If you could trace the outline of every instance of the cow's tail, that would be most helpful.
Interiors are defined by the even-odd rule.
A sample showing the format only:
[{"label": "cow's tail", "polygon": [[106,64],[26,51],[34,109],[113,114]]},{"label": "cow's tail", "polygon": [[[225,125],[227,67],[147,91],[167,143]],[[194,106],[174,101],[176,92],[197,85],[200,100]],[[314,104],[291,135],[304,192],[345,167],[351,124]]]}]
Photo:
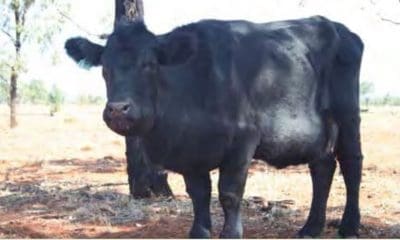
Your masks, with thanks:
[{"label": "cow's tail", "polygon": [[330,97],[331,109],[334,120],[338,126],[338,135],[336,145],[336,155],[339,161],[346,159],[360,159],[360,165],[362,157],[360,137],[360,119],[359,90],[360,80],[359,82],[361,62],[363,51],[363,43],[359,36],[353,33],[341,24],[337,23],[336,26],[340,39],[338,50],[334,63],[329,86],[330,92]]}]

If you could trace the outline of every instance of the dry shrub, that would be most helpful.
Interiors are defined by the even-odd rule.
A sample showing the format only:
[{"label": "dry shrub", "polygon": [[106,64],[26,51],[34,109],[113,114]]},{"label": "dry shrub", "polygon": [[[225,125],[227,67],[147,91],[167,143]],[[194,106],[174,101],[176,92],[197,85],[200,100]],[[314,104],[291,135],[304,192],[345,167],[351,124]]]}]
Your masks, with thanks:
[{"label": "dry shrub", "polygon": [[113,143],[112,144],[116,146],[122,146],[123,145],[120,140],[115,140],[111,142]]},{"label": "dry shrub", "polygon": [[389,233],[391,236],[395,236],[400,237],[400,224],[398,224],[391,226],[389,229]]},{"label": "dry shrub", "polygon": [[77,123],[77,119],[76,118],[71,116],[68,116],[64,118],[64,123],[67,124],[72,124]]},{"label": "dry shrub", "polygon": [[93,150],[93,147],[88,145],[86,145],[82,147],[79,149],[82,151],[89,151]]}]

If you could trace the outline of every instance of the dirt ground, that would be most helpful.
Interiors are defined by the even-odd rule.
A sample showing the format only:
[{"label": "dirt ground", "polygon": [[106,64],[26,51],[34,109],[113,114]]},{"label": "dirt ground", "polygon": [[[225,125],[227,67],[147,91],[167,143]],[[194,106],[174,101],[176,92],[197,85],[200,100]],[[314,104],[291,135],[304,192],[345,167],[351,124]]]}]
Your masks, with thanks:
[{"label": "dirt ground", "polygon": [[[176,174],[170,173],[169,181],[175,194],[175,199],[155,198],[148,200],[134,200],[129,197],[124,152],[124,139],[108,130],[102,122],[101,115],[102,106],[67,106],[56,116],[50,117],[46,106],[22,106],[19,110],[19,128],[12,130],[8,129],[8,114],[6,106],[0,106],[0,238],[182,238],[187,237],[193,215],[190,200],[185,192],[182,177]],[[400,109],[390,108],[379,108],[362,114],[362,139],[364,154],[363,180],[361,190],[361,211],[362,217],[361,238],[400,238],[400,130]],[[306,166],[294,167],[283,170],[276,170],[260,162],[253,163],[248,180],[242,209],[245,238],[292,238],[305,221],[311,201],[311,180]],[[345,200],[345,190],[342,177],[337,170],[334,180],[328,204],[327,225],[321,238],[335,238]],[[218,171],[212,172],[213,186],[212,202],[213,236],[217,237],[222,225],[223,215],[217,199],[216,186]]]}]

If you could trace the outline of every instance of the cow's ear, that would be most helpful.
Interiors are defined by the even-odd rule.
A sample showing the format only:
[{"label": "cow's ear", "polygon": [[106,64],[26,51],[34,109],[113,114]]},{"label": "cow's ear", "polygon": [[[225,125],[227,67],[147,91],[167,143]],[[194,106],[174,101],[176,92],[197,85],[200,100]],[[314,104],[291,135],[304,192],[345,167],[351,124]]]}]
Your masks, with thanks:
[{"label": "cow's ear", "polygon": [[84,38],[78,37],[76,38],[72,38],[67,40],[65,44],[65,48],[68,55],[76,61],[80,66],[85,68],[89,68],[93,66],[99,66],[101,63],[101,56],[103,52],[104,47],[100,45],[91,42]]},{"label": "cow's ear", "polygon": [[186,62],[193,56],[194,56],[197,50],[197,39],[195,35],[191,33],[182,32],[184,33],[172,34],[163,39],[160,39],[157,49],[157,57],[159,64],[164,65],[173,65],[182,64]]}]

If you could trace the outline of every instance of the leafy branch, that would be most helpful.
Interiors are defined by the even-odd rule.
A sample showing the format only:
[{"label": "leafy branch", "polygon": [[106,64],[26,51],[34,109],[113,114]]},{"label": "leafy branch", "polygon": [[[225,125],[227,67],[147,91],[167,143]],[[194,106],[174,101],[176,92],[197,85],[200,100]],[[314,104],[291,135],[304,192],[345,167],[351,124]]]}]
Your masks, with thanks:
[{"label": "leafy branch", "polygon": [[12,35],[8,32],[2,28],[0,29],[10,40],[15,46],[16,42],[16,41]]},{"label": "leafy branch", "polygon": [[108,38],[109,34],[96,34],[92,33],[85,28],[80,25],[77,23],[70,17],[62,11],[61,10],[57,8],[57,12],[64,18],[74,25],[76,27],[87,34],[87,35],[91,36],[98,37],[98,38],[103,40]]},{"label": "leafy branch", "polygon": [[[400,21],[397,21],[387,17],[383,16],[382,15],[380,12],[376,11],[376,14],[379,19],[386,22],[396,25],[400,25]],[[373,0],[369,0],[370,4],[374,6],[376,9],[376,2]],[[400,2],[400,0],[399,0],[399,4]]]}]

